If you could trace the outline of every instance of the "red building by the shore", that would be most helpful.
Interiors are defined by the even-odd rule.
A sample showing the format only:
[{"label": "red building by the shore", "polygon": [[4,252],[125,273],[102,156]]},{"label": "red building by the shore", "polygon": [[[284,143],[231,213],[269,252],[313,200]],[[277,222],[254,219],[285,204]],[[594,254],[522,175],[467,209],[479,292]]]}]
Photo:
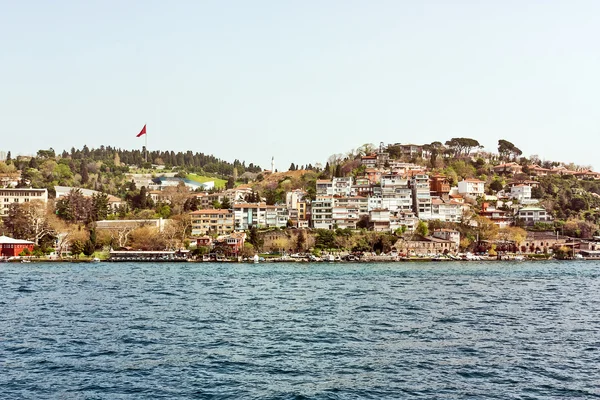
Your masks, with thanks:
[{"label": "red building by the shore", "polygon": [[24,249],[28,249],[31,254],[33,251],[34,243],[29,241],[23,240],[15,239],[5,236],[0,236],[0,256],[5,257],[12,257],[17,256],[22,253]]}]

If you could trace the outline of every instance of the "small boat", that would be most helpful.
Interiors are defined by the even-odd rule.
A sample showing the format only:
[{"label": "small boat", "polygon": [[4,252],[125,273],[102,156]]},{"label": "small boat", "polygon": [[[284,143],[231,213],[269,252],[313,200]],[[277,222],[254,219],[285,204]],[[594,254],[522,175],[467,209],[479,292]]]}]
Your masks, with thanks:
[{"label": "small boat", "polygon": [[90,262],[95,263],[97,263],[101,261],[99,258],[95,257],[94,258],[90,260]]},{"label": "small boat", "polygon": [[24,263],[30,263],[31,261],[27,259],[23,259],[19,262]]},{"label": "small boat", "polygon": [[253,262],[254,264],[258,264],[259,262],[259,257],[256,253],[253,258]]}]

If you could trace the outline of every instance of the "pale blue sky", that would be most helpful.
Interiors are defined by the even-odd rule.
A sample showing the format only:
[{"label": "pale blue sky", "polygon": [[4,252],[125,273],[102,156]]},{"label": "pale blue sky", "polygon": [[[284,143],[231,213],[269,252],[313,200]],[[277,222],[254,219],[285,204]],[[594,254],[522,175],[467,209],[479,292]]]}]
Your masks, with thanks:
[{"label": "pale blue sky", "polygon": [[343,153],[364,143],[425,143],[457,137],[474,137],[490,150],[496,148],[498,139],[510,140],[528,155],[600,167],[597,159],[600,145],[600,1],[142,1],[0,1],[0,136],[0,149],[23,155],[49,146],[57,150],[104,144],[129,149],[143,146],[143,139],[134,137],[147,122],[149,149],[202,151],[230,161],[236,158],[268,167],[273,154],[279,169],[287,169],[291,161],[299,164],[323,162],[333,153]]}]

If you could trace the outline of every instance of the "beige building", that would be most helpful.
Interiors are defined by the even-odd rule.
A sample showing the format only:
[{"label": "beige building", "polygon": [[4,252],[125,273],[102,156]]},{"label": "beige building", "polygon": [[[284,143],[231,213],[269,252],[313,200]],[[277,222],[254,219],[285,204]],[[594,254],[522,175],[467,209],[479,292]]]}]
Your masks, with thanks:
[{"label": "beige building", "polygon": [[10,204],[19,203],[26,203],[35,200],[39,200],[46,204],[48,200],[48,193],[47,189],[19,188],[0,188],[0,218],[7,215]]},{"label": "beige building", "polygon": [[219,235],[222,235],[230,233],[234,231],[234,214],[232,210],[217,209],[213,210],[199,210],[190,213],[192,229],[192,236],[202,236],[211,233],[215,233]]}]

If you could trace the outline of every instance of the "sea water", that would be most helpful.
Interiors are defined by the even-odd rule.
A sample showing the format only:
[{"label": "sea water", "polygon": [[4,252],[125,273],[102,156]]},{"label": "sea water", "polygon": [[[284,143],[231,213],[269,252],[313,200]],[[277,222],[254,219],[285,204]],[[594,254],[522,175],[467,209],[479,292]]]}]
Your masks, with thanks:
[{"label": "sea water", "polygon": [[323,264],[222,264],[200,263],[0,264],[0,399],[387,399],[415,398],[430,399],[514,399],[600,398],[600,262],[591,262]]}]

